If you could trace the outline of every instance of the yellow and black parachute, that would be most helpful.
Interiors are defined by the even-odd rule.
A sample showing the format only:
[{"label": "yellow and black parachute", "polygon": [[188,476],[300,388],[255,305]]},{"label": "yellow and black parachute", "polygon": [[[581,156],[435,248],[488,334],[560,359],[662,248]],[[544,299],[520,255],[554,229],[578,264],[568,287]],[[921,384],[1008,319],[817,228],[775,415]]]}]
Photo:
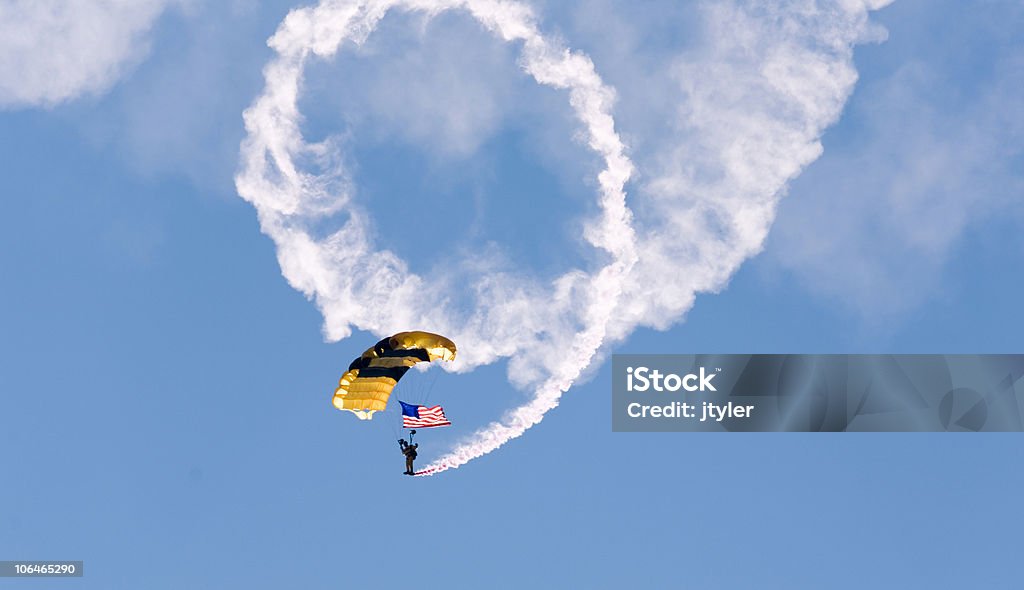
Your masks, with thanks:
[{"label": "yellow and black parachute", "polygon": [[333,404],[336,408],[353,412],[362,420],[370,420],[375,412],[384,410],[395,385],[412,366],[420,362],[430,362],[440,359],[448,361],[454,360],[456,353],[456,345],[444,336],[420,331],[400,332],[380,341],[351,363],[347,372],[342,376],[334,393]]}]

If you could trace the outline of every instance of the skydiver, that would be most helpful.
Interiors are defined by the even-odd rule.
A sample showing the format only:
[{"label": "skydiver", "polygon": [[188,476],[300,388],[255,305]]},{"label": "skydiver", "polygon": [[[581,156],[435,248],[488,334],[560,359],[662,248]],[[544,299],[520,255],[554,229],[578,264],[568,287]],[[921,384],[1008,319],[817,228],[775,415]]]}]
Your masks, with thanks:
[{"label": "skydiver", "polygon": [[403,473],[410,476],[415,474],[413,463],[417,456],[418,443],[414,444],[410,444],[403,439],[399,439],[399,444],[403,454],[405,455],[406,461],[406,471]]}]

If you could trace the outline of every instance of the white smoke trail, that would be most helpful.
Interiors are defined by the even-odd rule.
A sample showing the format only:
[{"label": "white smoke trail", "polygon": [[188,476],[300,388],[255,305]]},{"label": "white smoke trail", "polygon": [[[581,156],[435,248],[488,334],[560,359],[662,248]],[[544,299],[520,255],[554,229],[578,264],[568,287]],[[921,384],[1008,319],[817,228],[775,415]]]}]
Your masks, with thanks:
[{"label": "white smoke trail", "polygon": [[[510,369],[523,384],[540,383],[535,398],[449,453],[431,467],[434,472],[458,466],[492,450],[539,422],[600,349],[625,279],[636,260],[631,215],[625,204],[624,186],[634,167],[626,156],[611,115],[614,92],[602,83],[589,59],[543,37],[530,10],[520,3],[495,0],[444,1],[436,0],[326,1],[316,7],[291,12],[269,43],[280,55],[265,68],[266,90],[244,114],[248,136],[242,146],[242,169],[235,180],[240,194],[256,206],[263,231],[277,243],[282,270],[292,285],[314,298],[324,314],[327,337],[340,338],[349,334],[352,326],[384,334],[415,326],[447,334],[460,344],[460,364],[468,367],[517,354]],[[407,270],[405,264],[389,251],[374,251],[368,241],[364,215],[350,203],[351,190],[329,144],[307,144],[298,130],[300,118],[296,105],[305,62],[311,55],[332,56],[344,40],[363,41],[390,8],[418,9],[431,13],[463,7],[502,40],[522,43],[522,68],[541,84],[568,90],[570,103],[585,129],[588,144],[604,160],[605,168],[598,176],[600,217],[586,225],[585,237],[590,244],[611,254],[608,264],[593,272],[570,271],[546,286],[501,275],[480,273],[472,279],[477,293],[476,308],[464,314],[423,304],[436,299],[423,293],[444,291],[444,280],[431,285]],[[328,238],[317,241],[307,228],[319,218],[341,212],[350,214],[347,224]],[[329,172],[316,177],[301,171],[295,160],[306,157],[328,162]],[[543,373],[528,375],[527,367],[543,367]],[[552,363],[546,350],[557,350],[557,362]]]},{"label": "white smoke trail", "polygon": [[[542,36],[530,9],[519,2],[500,0],[324,0],[318,7],[292,11],[269,42],[279,55],[265,67],[266,88],[244,115],[248,134],[242,146],[242,163],[236,182],[239,193],[257,208],[262,230],[276,242],[282,271],[293,286],[313,298],[325,317],[325,337],[339,340],[358,328],[384,335],[413,327],[444,333],[460,344],[460,369],[509,358],[509,377],[516,385],[535,389],[532,400],[482,429],[427,468],[434,473],[456,467],[493,450],[538,423],[609,342],[620,339],[642,324],[664,329],[689,309],[697,292],[719,290],[743,260],[760,250],[785,184],[820,153],[819,135],[836,119],[857,77],[852,65],[852,45],[866,36],[869,4],[861,1],[728,4],[704,5],[712,45],[672,61],[660,80],[675,83],[681,106],[665,120],[669,132],[644,170],[643,213],[637,221],[626,205],[624,187],[635,170],[615,129],[611,111],[615,93],[599,78],[590,59]],[[344,41],[362,43],[389,9],[397,8],[435,13],[464,8],[499,38],[522,46],[521,65],[538,83],[566,90],[589,145],[605,162],[598,179],[600,215],[586,225],[585,239],[609,259],[602,268],[569,271],[548,284],[508,273],[457,265],[450,276],[419,277],[391,251],[375,250],[369,239],[369,218],[357,205],[335,144],[304,142],[297,104],[306,60],[333,56]],[[468,310],[434,306],[453,285],[469,286],[475,300]],[[322,218],[345,216],[343,227],[324,239],[311,231]]]}]

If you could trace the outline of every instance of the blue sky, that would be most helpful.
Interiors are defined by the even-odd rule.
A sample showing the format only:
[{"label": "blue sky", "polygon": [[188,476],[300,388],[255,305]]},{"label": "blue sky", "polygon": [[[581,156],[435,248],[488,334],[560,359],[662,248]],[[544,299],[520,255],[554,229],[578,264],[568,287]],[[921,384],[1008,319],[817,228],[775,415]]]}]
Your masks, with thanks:
[{"label": "blue sky", "polygon": [[[245,110],[264,89],[261,68],[275,57],[266,44],[292,4],[152,2],[117,12],[87,1],[63,15],[69,25],[54,42],[50,22],[27,3],[8,4],[0,30],[0,145],[5,213],[0,217],[0,389],[0,442],[7,470],[0,482],[0,559],[84,559],[86,577],[59,582],[68,588],[421,587],[936,588],[1017,588],[1023,448],[1019,435],[617,434],[610,432],[609,363],[591,369],[536,426],[492,452],[434,478],[404,479],[393,428],[383,421],[361,423],[330,406],[330,392],[350,360],[377,339],[374,300],[348,317],[292,288],[282,274],[277,248],[235,186]],[[798,3],[744,4],[590,2],[535,4],[540,31],[590,58],[602,82],[616,91],[615,126],[637,171],[625,187],[644,251],[665,247],[680,266],[640,265],[631,320],[618,325],[602,352],[1020,352],[1024,343],[1018,311],[1022,286],[1022,10],[1013,3],[895,2],[863,18],[796,11]],[[470,280],[500,270],[515,285],[538,289],[570,268],[596,269],[609,258],[578,238],[586,221],[599,213],[594,197],[602,159],[586,147],[564,92],[535,83],[517,67],[518,45],[501,43],[463,13],[444,13],[429,22],[416,15],[389,14],[365,43],[307,67],[301,129],[310,142],[335,137],[353,202],[369,217],[372,242],[401,256],[420,277],[451,283],[451,317],[463,319],[476,303]],[[463,372],[410,374],[400,387],[444,405],[455,426],[421,435],[423,461],[433,461],[476,430],[530,400],[538,381],[511,385],[508,358],[483,355]],[[671,233],[658,216],[688,210],[711,223],[707,234]],[[523,340],[513,358],[533,367],[539,350],[579,327],[572,323],[546,340]],[[349,218],[343,211],[295,225],[317,237]],[[775,220],[744,225],[730,215],[777,203]],[[734,145],[752,145],[773,158],[728,160]],[[325,342],[325,323],[355,327],[350,338]],[[767,67],[821,63],[824,74]],[[487,334],[465,328],[466,340],[483,349]],[[660,291],[679,295],[661,307],[650,303]],[[653,235],[675,239],[668,247],[642,239]],[[821,155],[800,156],[820,139]],[[712,243],[714,259],[693,254]]]}]

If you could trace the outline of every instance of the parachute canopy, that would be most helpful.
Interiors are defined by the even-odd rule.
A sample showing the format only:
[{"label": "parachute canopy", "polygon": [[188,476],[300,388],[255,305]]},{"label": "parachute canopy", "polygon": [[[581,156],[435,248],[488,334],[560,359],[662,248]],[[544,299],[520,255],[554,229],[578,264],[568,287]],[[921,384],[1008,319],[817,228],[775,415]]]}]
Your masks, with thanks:
[{"label": "parachute canopy", "polygon": [[395,385],[412,366],[420,362],[431,362],[438,359],[453,361],[457,353],[455,344],[445,336],[419,331],[399,333],[380,341],[351,363],[347,372],[342,376],[334,393],[333,404],[336,408],[353,412],[362,420],[370,420],[374,412],[384,410]]}]

